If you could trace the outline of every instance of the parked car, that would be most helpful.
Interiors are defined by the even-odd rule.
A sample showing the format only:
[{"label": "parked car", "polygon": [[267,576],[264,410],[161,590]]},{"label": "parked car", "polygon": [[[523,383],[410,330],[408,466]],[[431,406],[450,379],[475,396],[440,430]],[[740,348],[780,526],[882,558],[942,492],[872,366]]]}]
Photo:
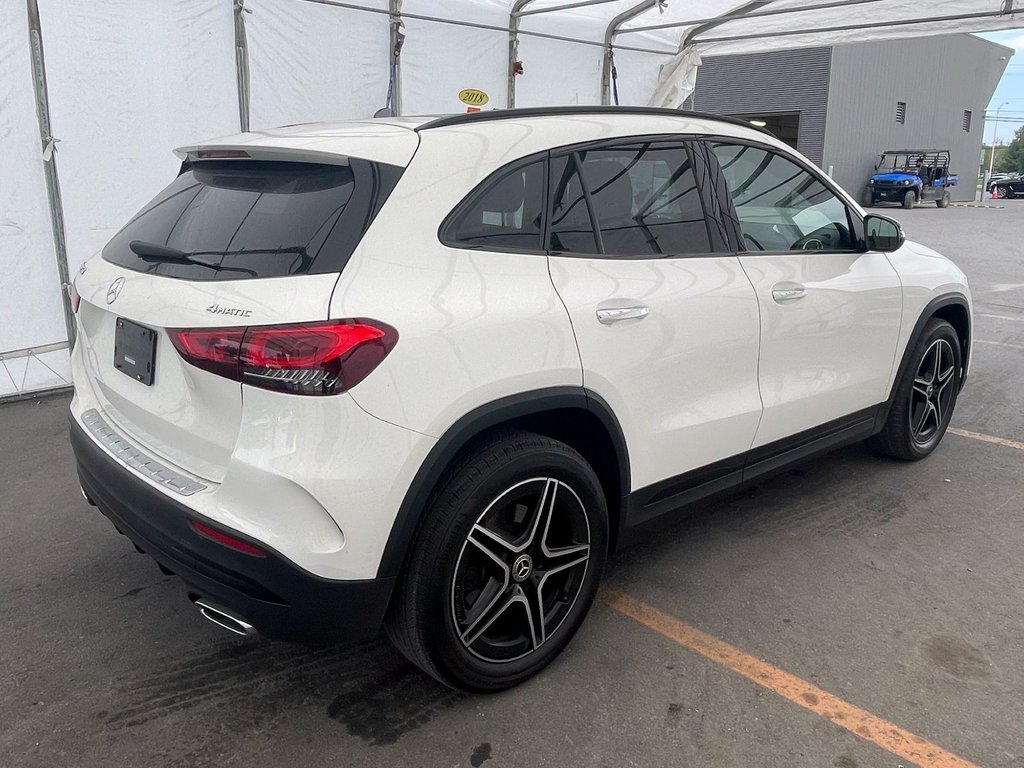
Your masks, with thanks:
[{"label": "parked car", "polygon": [[1009,174],[1002,176],[993,175],[988,186],[988,191],[994,196],[1001,199],[1012,199],[1020,195],[1024,195],[1024,179],[1017,174]]},{"label": "parked car", "polygon": [[382,625],[405,656],[445,684],[479,692],[510,687],[537,673],[567,645],[590,608],[609,553],[656,521],[674,520],[688,504],[816,454],[862,439],[899,460],[921,460],[941,441],[967,374],[971,336],[971,298],[963,272],[936,252],[906,240],[897,221],[865,212],[816,167],[780,141],[739,121],[695,113],[639,108],[563,107],[291,126],[183,147],[181,173],[81,269],[71,290],[79,334],[72,355],[71,437],[84,496],[163,569],[179,575],[202,615],[234,633],[316,642],[372,637]]},{"label": "parked car", "polygon": [[912,149],[908,150],[887,150],[880,155],[875,167],[875,174],[868,180],[865,201],[870,207],[879,203],[897,203],[910,210],[920,201],[934,201],[939,208],[947,208],[951,201],[950,188],[958,184],[958,176],[950,172],[950,153],[946,150]]}]

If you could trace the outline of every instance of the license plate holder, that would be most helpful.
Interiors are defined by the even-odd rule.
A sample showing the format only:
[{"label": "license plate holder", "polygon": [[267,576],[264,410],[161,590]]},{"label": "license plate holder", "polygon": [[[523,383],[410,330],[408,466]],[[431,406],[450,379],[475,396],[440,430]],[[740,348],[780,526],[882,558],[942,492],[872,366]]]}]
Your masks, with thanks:
[{"label": "license plate holder", "polygon": [[151,386],[154,379],[157,336],[156,331],[118,316],[116,323],[114,341],[114,368],[147,386]]}]

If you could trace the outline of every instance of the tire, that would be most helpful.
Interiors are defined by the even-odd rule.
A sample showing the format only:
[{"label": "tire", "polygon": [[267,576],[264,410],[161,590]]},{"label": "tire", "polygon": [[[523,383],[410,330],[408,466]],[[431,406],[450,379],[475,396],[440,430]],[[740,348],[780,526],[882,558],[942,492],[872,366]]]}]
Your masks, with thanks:
[{"label": "tire", "polygon": [[411,661],[445,685],[474,692],[493,692],[513,687],[539,672],[563,650],[582,623],[593,601],[608,551],[608,511],[604,493],[595,472],[579,453],[562,442],[528,432],[508,430],[480,443],[454,463],[429,501],[385,624],[390,640]]},{"label": "tire", "polygon": [[914,208],[918,197],[916,191],[912,190],[908,190],[903,196],[902,203],[903,208],[908,209]]},{"label": "tire", "polygon": [[945,432],[955,407],[959,389],[962,362],[959,338],[952,325],[944,320],[932,318],[927,323],[920,339],[909,354],[909,362],[898,384],[886,422],[881,432],[869,439],[868,444],[878,452],[891,457],[914,462],[926,457],[937,447]]},{"label": "tire", "polygon": [[950,204],[951,200],[951,196],[948,191],[944,191],[941,197],[937,199],[936,204],[938,208],[947,208]]},{"label": "tire", "polygon": [[997,186],[995,189],[995,196],[999,199],[1008,199],[1010,192],[1008,187],[1002,186]]}]

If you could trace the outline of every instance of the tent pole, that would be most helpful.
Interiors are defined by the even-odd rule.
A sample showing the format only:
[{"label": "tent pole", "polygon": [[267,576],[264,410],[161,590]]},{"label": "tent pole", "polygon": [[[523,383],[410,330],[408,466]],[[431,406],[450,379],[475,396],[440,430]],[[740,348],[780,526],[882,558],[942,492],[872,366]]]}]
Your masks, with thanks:
[{"label": "tent pole", "polygon": [[76,338],[75,320],[68,291],[70,280],[62,202],[56,162],[55,139],[51,133],[51,127],[40,18],[37,0],[27,0],[27,10],[30,50],[37,115],[40,130],[42,155],[54,242],[58,274],[61,285],[62,303],[68,344],[73,345]]},{"label": "tent pole", "polygon": [[518,49],[521,19],[526,16],[548,13],[577,8],[604,4],[616,0],[576,0],[570,3],[532,10],[525,8],[535,0],[516,0],[510,13],[509,30],[509,53],[507,91],[507,108],[514,108],[516,84],[515,64],[518,59]]},{"label": "tent pole", "polygon": [[659,4],[660,0],[642,0],[642,1],[614,17],[606,29],[604,40],[604,51],[602,67],[601,96],[601,105],[607,105],[611,104],[611,88],[613,53],[612,45],[615,36],[618,32],[621,25]]},{"label": "tent pole", "polygon": [[887,1],[885,0],[831,0],[827,2],[778,9],[752,10],[745,12],[741,8],[719,16],[700,19],[692,19],[653,25],[631,27],[627,29],[620,30],[620,34],[627,34],[708,24],[720,24],[729,21],[803,13],[812,11],[859,5],[863,5]]},{"label": "tent pole", "polygon": [[234,16],[234,32],[236,75],[240,130],[247,133],[250,128],[250,78],[246,32],[244,14],[253,12],[244,7],[244,0],[234,0],[233,4]]},{"label": "tent pole", "polygon": [[974,12],[936,16],[924,18],[891,20],[882,22],[868,22],[848,25],[775,31],[771,32],[709,38],[693,42],[698,44],[728,42],[757,39],[768,39],[806,34],[862,30],[889,27],[895,27],[953,21],[964,21],[985,18],[1007,16],[1016,16],[1024,14],[1024,8],[1013,8],[1008,10]]},{"label": "tent pole", "polygon": [[682,50],[688,45],[693,42],[694,37],[728,22],[734,20],[743,18],[749,14],[756,13],[757,10],[769,4],[772,0],[751,0],[737,8],[729,14],[723,16],[692,28],[684,37],[680,45],[680,50]]},{"label": "tent pole", "polygon": [[392,109],[393,115],[402,115],[401,60],[401,49],[404,42],[404,35],[401,31],[402,21],[401,10],[402,0],[389,0],[389,39],[390,43],[389,54],[389,70],[392,76],[391,89],[391,102],[388,106]]},{"label": "tent pole", "polygon": [[515,107],[516,74],[515,70],[518,57],[518,34],[520,22],[524,10],[533,0],[516,0],[511,10],[508,31],[509,35],[508,48],[507,94],[506,103],[507,108],[511,109]]},{"label": "tent pole", "polygon": [[546,13],[549,13],[566,10],[615,2],[618,0],[575,0],[573,2],[526,11],[520,14],[522,16],[527,16]]},{"label": "tent pole", "polygon": [[[403,12],[403,18],[421,20],[469,28],[497,31],[507,33],[508,27],[416,13]],[[518,35],[573,43],[603,48],[603,43],[599,41],[554,34],[544,33],[531,30],[519,30]],[[300,1],[334,7],[339,7],[368,13],[389,14],[388,10],[369,7],[339,0],[302,0]],[[628,50],[672,57],[677,52],[644,47],[616,45],[617,50]],[[586,4],[597,4],[616,0],[592,0]]]}]

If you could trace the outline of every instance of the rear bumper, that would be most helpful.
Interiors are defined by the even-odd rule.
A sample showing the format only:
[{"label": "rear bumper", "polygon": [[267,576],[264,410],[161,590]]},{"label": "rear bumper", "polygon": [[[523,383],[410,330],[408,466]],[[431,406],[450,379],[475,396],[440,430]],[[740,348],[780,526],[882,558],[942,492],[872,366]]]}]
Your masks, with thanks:
[{"label": "rear bumper", "polygon": [[256,557],[233,550],[195,533],[188,520],[198,520],[214,527],[222,527],[146,483],[113,459],[72,418],[70,435],[82,488],[105,516],[140,548],[185,581],[193,598],[204,599],[253,625],[261,634],[277,639],[316,643],[370,638],[379,631],[394,584],[394,578],[345,581],[326,579],[309,573],[259,542],[233,531],[225,531],[236,538],[246,540],[266,552],[266,557]]}]

